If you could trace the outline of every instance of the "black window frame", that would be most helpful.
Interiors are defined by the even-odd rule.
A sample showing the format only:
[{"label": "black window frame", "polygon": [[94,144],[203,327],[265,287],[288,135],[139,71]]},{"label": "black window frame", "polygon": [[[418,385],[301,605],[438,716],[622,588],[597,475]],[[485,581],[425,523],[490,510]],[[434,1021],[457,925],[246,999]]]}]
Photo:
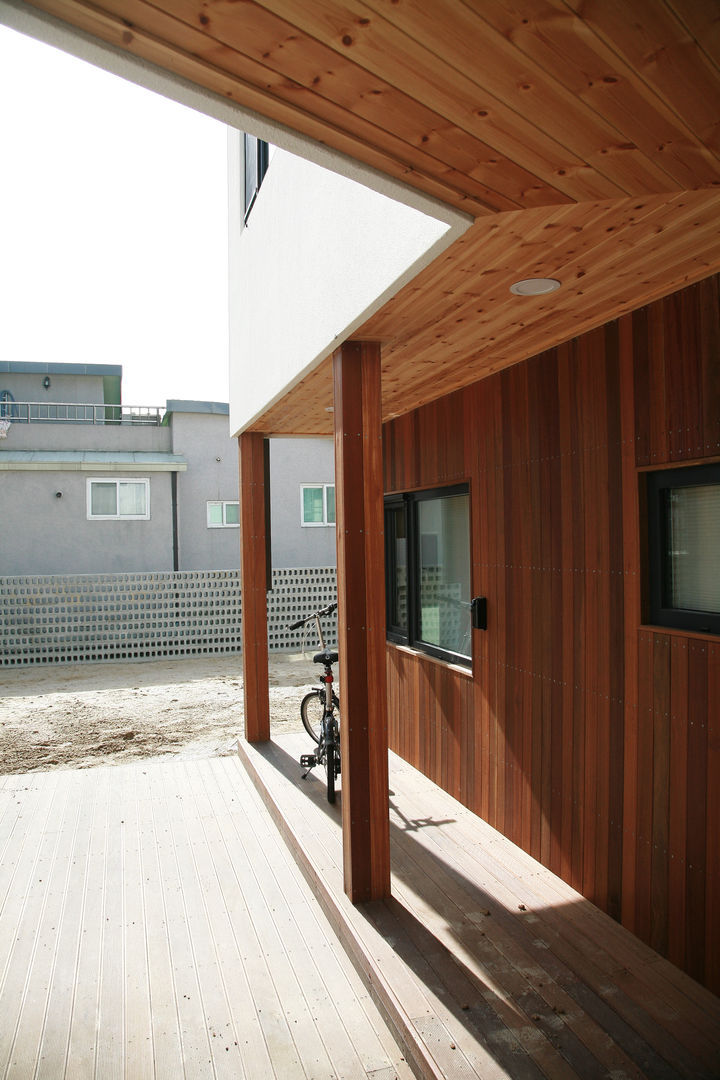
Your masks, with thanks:
[{"label": "black window frame", "polygon": [[650,624],[702,633],[720,634],[720,612],[707,612],[670,606],[668,602],[668,567],[667,492],[677,488],[695,486],[720,486],[720,462],[689,466],[684,466],[647,471],[646,478],[648,573],[647,578],[647,611]]},{"label": "black window frame", "polygon": [[244,133],[244,221],[246,225],[269,164],[269,147],[268,143],[254,136]]},{"label": "black window frame", "polygon": [[[386,636],[388,641],[417,649],[437,659],[469,668],[472,666],[472,656],[453,652],[423,640],[420,635],[420,588],[419,575],[420,555],[419,548],[418,507],[421,502],[464,495],[470,497],[470,484],[464,483],[385,496],[386,615]],[[396,580],[396,535],[389,516],[402,509],[405,514],[405,528],[407,551],[407,626],[400,625],[395,620],[394,588],[390,587]],[[472,551],[472,536],[468,535],[469,550]],[[469,573],[472,574],[472,558],[470,558]]]}]

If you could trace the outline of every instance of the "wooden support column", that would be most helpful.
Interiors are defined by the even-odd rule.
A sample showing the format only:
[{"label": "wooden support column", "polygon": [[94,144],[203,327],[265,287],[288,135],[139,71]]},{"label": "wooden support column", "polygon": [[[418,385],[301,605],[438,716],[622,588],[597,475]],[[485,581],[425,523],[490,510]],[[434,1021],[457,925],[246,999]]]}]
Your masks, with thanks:
[{"label": "wooden support column", "polygon": [[379,343],[347,342],[333,355],[338,579],[338,625],[341,672],[341,714],[342,806],[345,892],[355,902],[390,896],[387,714],[386,691],[382,441]]},{"label": "wooden support column", "polygon": [[266,506],[265,441],[262,434],[250,432],[239,435],[241,578],[242,619],[242,654],[245,722],[245,737],[250,742],[267,741],[270,737],[268,678],[268,659]]}]

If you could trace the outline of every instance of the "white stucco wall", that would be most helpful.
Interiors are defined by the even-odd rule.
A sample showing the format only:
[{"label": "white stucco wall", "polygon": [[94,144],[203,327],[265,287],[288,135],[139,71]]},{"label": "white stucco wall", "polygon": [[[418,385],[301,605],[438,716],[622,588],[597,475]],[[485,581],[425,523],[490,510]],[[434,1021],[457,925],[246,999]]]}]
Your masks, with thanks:
[{"label": "white stucco wall", "polygon": [[269,405],[311,370],[455,237],[457,227],[285,151],[276,149],[245,229],[241,220],[242,138],[230,132],[230,428],[234,434],[244,429]]}]

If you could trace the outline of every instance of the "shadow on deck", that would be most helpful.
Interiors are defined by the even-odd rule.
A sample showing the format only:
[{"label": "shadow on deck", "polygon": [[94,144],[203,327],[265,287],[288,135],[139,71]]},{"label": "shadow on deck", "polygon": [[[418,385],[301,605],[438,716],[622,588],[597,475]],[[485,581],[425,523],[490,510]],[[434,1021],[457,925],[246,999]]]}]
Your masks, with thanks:
[{"label": "shadow on deck", "polygon": [[291,735],[260,745],[239,744],[240,757],[353,962],[367,982],[418,1075],[433,1078],[595,1078],[716,1078],[720,1076],[720,1000],[661,957],[395,755],[390,756],[392,899],[353,907],[342,890],[341,802],[329,807],[320,778],[302,783],[298,757],[309,748],[305,736]]}]

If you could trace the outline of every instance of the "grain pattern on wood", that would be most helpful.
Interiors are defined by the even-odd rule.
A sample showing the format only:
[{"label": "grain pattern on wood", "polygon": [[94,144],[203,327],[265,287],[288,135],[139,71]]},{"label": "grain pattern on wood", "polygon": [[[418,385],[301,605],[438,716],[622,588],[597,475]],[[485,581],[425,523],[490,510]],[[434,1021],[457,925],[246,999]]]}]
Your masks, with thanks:
[{"label": "grain pattern on wood", "polygon": [[347,1077],[388,1076],[409,1080],[411,1072],[355,969],[338,945],[332,929],[237,759],[219,758],[188,761],[167,758],[111,767],[21,776],[22,787],[0,789],[0,820],[12,825],[0,873],[3,902],[0,917],[0,1059],[3,1076],[63,1080],[181,1076],[297,1080],[313,1075]]},{"label": "grain pattern on wood", "polygon": [[387,779],[387,701],[386,697],[382,437],[380,410],[380,364],[379,345],[348,341],[334,354],[334,398],[338,565],[338,640],[344,666],[341,690],[342,800],[346,891],[353,901],[376,899],[389,895],[390,882]]},{"label": "grain pattern on wood", "polygon": [[637,195],[694,188],[717,181],[720,168],[714,106],[718,96],[718,72],[703,46],[709,35],[693,37],[697,15],[689,23],[664,5],[661,14],[633,19],[617,6],[526,3],[522,22],[509,3],[423,4],[418,0],[392,6],[379,0],[313,0],[300,6],[290,0],[244,3],[241,20],[231,6],[194,0],[104,0],[102,8],[80,0],[35,0],[36,5],[81,29],[318,140],[471,210],[494,209],[511,199],[526,207],[566,200],[581,202],[621,194]]},{"label": "grain pattern on wood", "polygon": [[[709,811],[716,803],[717,748],[710,731],[718,696],[717,639],[643,626],[641,601],[644,548],[642,513],[643,468],[719,456],[714,444],[715,343],[720,325],[716,279],[710,279],[384,426],[386,490],[432,487],[458,475],[470,480],[473,591],[489,597],[490,629],[474,636],[472,680],[423,657],[388,645],[388,679],[395,710],[390,747],[661,952],[713,987],[718,987],[718,818]],[[472,747],[459,778],[457,746]],[[448,427],[448,407],[459,423]]]},{"label": "grain pattern on wood", "polygon": [[[693,421],[705,438],[705,454],[719,453],[720,351],[712,299],[718,288],[708,276],[720,267],[718,222],[719,192],[702,189],[687,193],[527,210],[479,220],[449,249],[394,296],[358,330],[358,336],[382,342],[383,420],[388,420],[575,337],[701,279],[696,300],[689,296],[682,303],[696,305],[701,324],[695,338],[697,359],[687,350],[686,362],[700,365],[703,382],[701,418]],[[313,433],[322,425],[322,405],[332,405],[332,384],[328,365],[324,362],[257,421],[257,430],[281,433]],[[521,303],[508,291],[513,282],[530,275],[547,273],[549,266],[564,286],[551,297]],[[656,327],[647,347],[659,347],[661,327]],[[679,371],[682,403],[691,386]],[[690,438],[684,433],[679,448],[686,457]],[[689,312],[675,317],[688,326]],[[664,377],[653,391],[664,394]],[[673,319],[668,312],[661,317],[660,324]],[[327,413],[324,432],[332,431]],[[644,408],[645,395],[638,399],[638,408]]]},{"label": "grain pattern on wood", "polygon": [[[32,5],[96,38],[243,107],[250,130],[258,115],[464,211],[477,220],[465,238],[402,289],[356,332],[359,339],[383,342],[384,418],[392,417],[560,343],[718,270],[720,266],[718,219],[720,77],[716,25],[706,4],[644,3],[638,13],[621,4],[525,0],[522,19],[508,0],[463,3],[372,0],[248,0],[240,5],[204,0],[32,0]],[[331,380],[326,367],[317,381],[310,375],[259,418],[255,430],[279,434],[330,433]],[[563,281],[563,292],[550,302],[520,303],[508,294],[509,285],[520,278],[550,273]]]},{"label": "grain pattern on wood", "polygon": [[407,1037],[418,1075],[439,1080],[438,1060],[447,1076],[538,1079],[542,1076],[573,1080],[617,1074],[640,1080],[644,1076],[713,1076],[717,1069],[719,1000],[673,966],[398,757],[390,754],[393,899],[361,909],[345,904],[340,882],[341,852],[338,817],[325,813],[320,783],[307,790],[293,765],[301,736],[286,735],[260,748],[241,744],[240,753],[271,813],[282,822],[284,833],[344,942]]},{"label": "grain pattern on wood", "polygon": [[263,436],[257,433],[243,433],[239,438],[240,468],[240,533],[241,541],[242,653],[244,688],[245,731],[248,741],[269,740],[268,647],[266,582],[267,578],[265,444]]}]

